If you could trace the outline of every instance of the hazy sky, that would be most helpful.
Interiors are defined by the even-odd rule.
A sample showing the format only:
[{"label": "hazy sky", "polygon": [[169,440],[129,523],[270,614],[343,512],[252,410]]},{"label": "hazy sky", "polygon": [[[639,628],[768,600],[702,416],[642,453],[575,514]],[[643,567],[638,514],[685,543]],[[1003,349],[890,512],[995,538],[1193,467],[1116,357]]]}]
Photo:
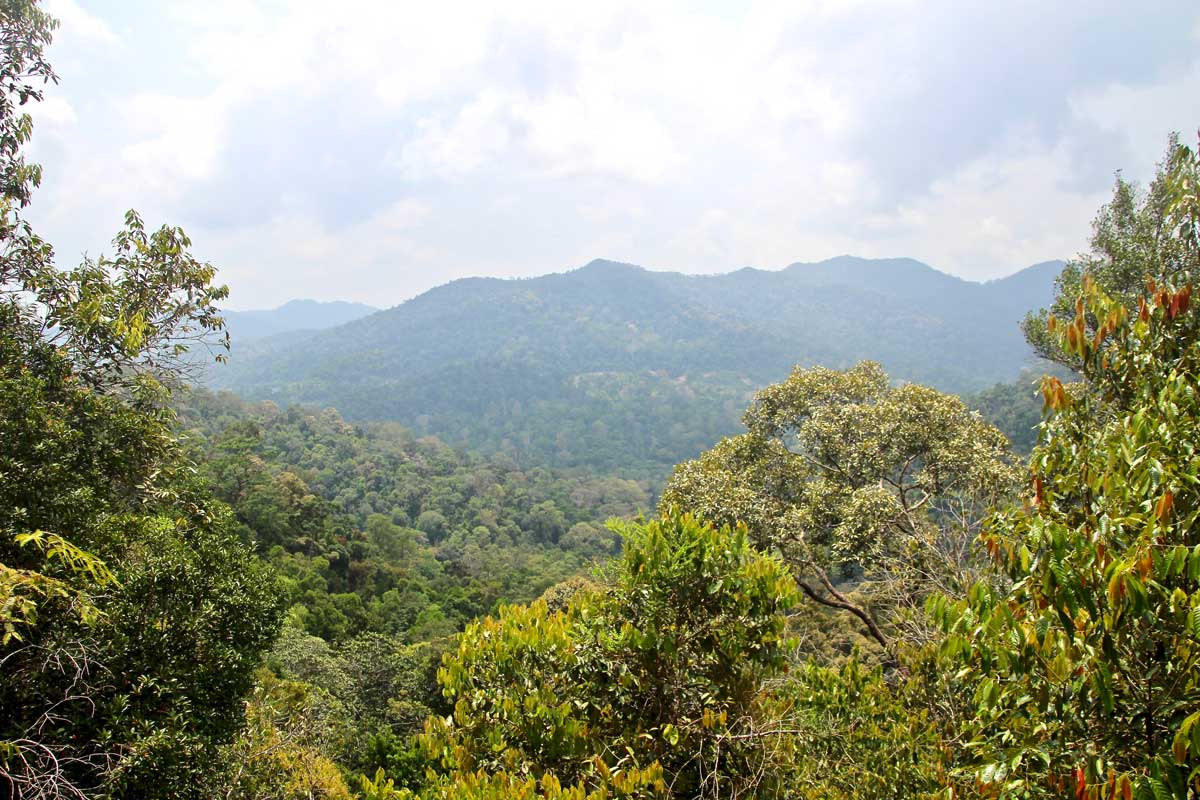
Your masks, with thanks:
[{"label": "hazy sky", "polygon": [[56,0],[46,5],[63,23],[50,54],[62,80],[37,112],[33,155],[47,170],[31,216],[66,264],[103,250],[129,207],[153,223],[181,224],[232,289],[232,308],[266,307],[300,296],[392,305],[432,286],[466,275],[531,275],[574,268],[597,256],[686,272],[725,271],[748,265],[769,268],[841,254],[914,257],[962,277],[986,279],[1078,251],[1118,169],[1138,180],[1149,178],[1172,129],[1193,138],[1200,123],[1200,2],[1083,1],[682,3],[552,2],[162,2]]}]

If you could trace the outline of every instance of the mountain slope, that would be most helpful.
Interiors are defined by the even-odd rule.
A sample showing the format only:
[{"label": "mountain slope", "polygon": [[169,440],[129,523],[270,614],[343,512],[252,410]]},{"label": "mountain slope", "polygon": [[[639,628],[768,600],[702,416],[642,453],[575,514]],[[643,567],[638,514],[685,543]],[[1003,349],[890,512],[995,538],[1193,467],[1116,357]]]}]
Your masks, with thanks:
[{"label": "mountain slope", "polygon": [[379,309],[364,304],[341,301],[324,302],[306,299],[291,300],[278,308],[267,310],[228,311],[223,314],[234,345],[282,333],[330,328],[370,314]]},{"label": "mountain slope", "polygon": [[795,264],[776,272],[746,269],[724,275],[698,276],[648,271],[631,265],[597,261],[575,271],[522,280],[464,279],[442,286],[398,306],[292,342],[278,341],[215,372],[213,382],[254,398],[337,406],[348,418],[395,420],[470,446],[566,465],[585,465],[657,473],[736,429],[736,420],[755,388],[783,378],[794,364],[844,367],[868,357],[881,361],[895,378],[925,382],[953,392],[977,390],[1016,376],[1030,355],[1016,325],[1024,312],[1048,302],[1051,265],[1038,265],[1002,281],[980,284],[951,277],[910,259],[870,261],[845,257],[813,264]]}]

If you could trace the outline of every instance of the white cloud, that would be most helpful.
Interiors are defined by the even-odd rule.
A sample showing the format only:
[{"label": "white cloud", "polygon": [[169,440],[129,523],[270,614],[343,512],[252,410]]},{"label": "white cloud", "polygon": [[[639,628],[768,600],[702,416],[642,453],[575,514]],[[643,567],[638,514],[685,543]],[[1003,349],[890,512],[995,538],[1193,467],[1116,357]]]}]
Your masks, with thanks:
[{"label": "white cloud", "polygon": [[418,134],[402,144],[398,153],[390,153],[386,158],[387,163],[396,166],[405,174],[414,178],[462,176],[505,154],[510,145],[513,120],[510,110],[514,97],[488,90],[458,110],[451,121],[447,121],[438,114],[417,121]]},{"label": "white cloud", "polygon": [[398,231],[411,229],[417,226],[429,216],[430,208],[425,204],[419,201],[411,199],[404,199],[396,202],[382,209],[370,218],[369,225],[378,225],[381,229]]},{"label": "white cloud", "polygon": [[[246,290],[230,302],[236,308],[271,306],[276,297],[320,296],[332,280],[338,282],[342,290],[337,297],[380,305],[392,304],[391,284],[398,278],[425,280],[425,265],[445,262],[449,254],[424,244],[415,235],[430,210],[419,201],[403,200],[387,206],[364,221],[345,230],[332,231],[321,219],[306,213],[284,213],[253,229],[204,232],[203,257],[222,265],[221,279]],[[439,280],[433,275],[435,284],[469,273],[465,270]],[[281,270],[279,264],[287,264],[286,270]]]},{"label": "white cloud", "polygon": [[73,0],[47,0],[45,10],[60,21],[61,27],[55,38],[66,37],[78,42],[109,47],[114,47],[120,45],[120,38],[102,18],[83,9]]},{"label": "white cloud", "polygon": [[974,161],[953,174],[937,181],[929,193],[901,206],[895,213],[871,218],[866,223],[881,230],[882,238],[868,249],[871,255],[882,256],[897,252],[917,257],[941,268],[954,269],[977,279],[1001,277],[1012,270],[1012,265],[1026,265],[1053,257],[1070,258],[1084,246],[1092,217],[1106,198],[1104,193],[1081,194],[1062,188],[1068,181],[1069,160],[1063,152],[1040,152],[1032,149],[1024,154],[1003,159],[987,156]]},{"label": "white cloud", "polygon": [[120,158],[135,180],[164,197],[172,197],[188,189],[188,183],[212,176],[219,166],[218,158],[226,144],[229,111],[235,101],[222,91],[202,98],[183,98],[157,93],[135,94],[122,104],[122,115],[134,140],[120,147]]},{"label": "white cloud", "polygon": [[29,108],[36,128],[40,132],[48,129],[52,134],[60,134],[75,125],[78,120],[78,116],[71,104],[64,97],[52,96]]},{"label": "white cloud", "polygon": [[535,103],[521,104],[516,113],[527,128],[527,149],[532,161],[553,178],[566,178],[585,173],[609,174],[640,182],[659,183],[681,165],[684,157],[670,131],[652,110],[643,106],[625,104],[612,94],[590,93],[582,95],[556,94]]},{"label": "white cloud", "polygon": [[[1143,86],[1114,83],[1083,93],[1070,99],[1071,108],[1081,119],[1118,135],[1128,141],[1134,162],[1122,166],[1135,175],[1147,175],[1165,150],[1164,130],[1178,131],[1187,138],[1194,136],[1200,120],[1198,99],[1200,95],[1200,54],[1190,62],[1165,72],[1160,82],[1150,86]],[[1200,46],[1200,29],[1196,37]]]},{"label": "white cloud", "polygon": [[52,240],[92,251],[126,205],[185,226],[234,287],[234,305],[263,305],[301,294],[398,300],[463,273],[522,274],[561,270],[600,255],[694,272],[783,264],[849,252],[878,256],[911,255],[966,276],[981,278],[1080,250],[1113,171],[1147,177],[1171,129],[1193,130],[1200,87],[1200,10],[1183,0],[1155,15],[1114,2],[1071,0],[1050,12],[1030,0],[1001,9],[940,0],[771,2],[704,7],[688,3],[400,3],[354,0],[330,15],[328,2],[133,3],[99,11],[61,0],[52,9],[64,19],[61,55],[76,67],[38,112],[38,151],[49,177],[34,210]]}]

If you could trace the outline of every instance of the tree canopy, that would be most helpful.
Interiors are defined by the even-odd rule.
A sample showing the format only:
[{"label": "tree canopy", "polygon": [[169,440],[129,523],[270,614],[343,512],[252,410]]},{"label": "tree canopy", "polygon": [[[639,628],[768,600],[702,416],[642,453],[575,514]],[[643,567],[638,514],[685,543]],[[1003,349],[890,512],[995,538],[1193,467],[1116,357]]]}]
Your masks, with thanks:
[{"label": "tree canopy", "polygon": [[[852,613],[881,646],[887,647],[930,590],[956,591],[970,581],[976,565],[970,546],[984,512],[1012,492],[1017,480],[1015,464],[1003,435],[969,411],[960,399],[915,384],[892,387],[878,364],[866,362],[846,371],[798,368],[787,381],[759,391],[744,418],[748,433],[725,440],[695,460],[678,465],[664,491],[660,506],[689,508],[718,523],[745,522],[757,547],[784,555],[805,595],[815,602]],[[864,582],[865,599],[850,598],[845,582]]]},{"label": "tree canopy", "polygon": [[1194,211],[1197,167],[1193,150],[1180,144],[1179,136],[1173,135],[1149,185],[1144,189],[1117,173],[1111,201],[1101,208],[1093,222],[1090,249],[1067,264],[1057,280],[1056,293],[1049,307],[1028,314],[1021,325],[1027,340],[1040,357],[1077,369],[1082,366],[1080,358],[1049,326],[1050,318],[1069,323],[1082,313],[1088,335],[1093,337],[1102,322],[1088,316],[1086,307],[1077,309],[1076,303],[1084,289],[1085,278],[1103,287],[1106,293],[1132,310],[1143,297],[1146,279],[1175,286],[1194,284],[1198,278],[1195,261],[1196,232],[1188,206]]},{"label": "tree canopy", "polygon": [[620,797],[727,797],[749,792],[778,791],[782,765],[776,762],[774,721],[762,703],[763,687],[786,668],[789,653],[784,614],[796,599],[795,587],[781,562],[753,551],[745,529],[713,528],[685,515],[672,515],[654,522],[621,526],[626,547],[610,584],[577,594],[562,611],[550,611],[544,603],[503,609],[498,617],[469,626],[439,673],[439,681],[454,710],[445,720],[431,719],[423,744],[453,782],[535,780],[539,786],[577,786],[581,792],[609,791]]},{"label": "tree canopy", "polygon": [[114,241],[114,255],[60,271],[50,248],[21,216],[42,173],[20,155],[33,127],[19,107],[41,98],[39,86],[55,77],[42,55],[56,23],[33,3],[14,1],[0,7],[0,434],[0,666],[0,788],[17,797],[202,797],[218,767],[213,756],[242,726],[242,698],[251,686],[253,670],[276,633],[282,608],[274,577],[242,549],[228,508],[207,494],[178,440],[167,399],[186,364],[181,359],[189,341],[207,340],[218,346],[221,321],[214,304],[227,290],[213,284],[214,269],[189,255],[187,237],[172,227],[149,233],[133,211]]}]

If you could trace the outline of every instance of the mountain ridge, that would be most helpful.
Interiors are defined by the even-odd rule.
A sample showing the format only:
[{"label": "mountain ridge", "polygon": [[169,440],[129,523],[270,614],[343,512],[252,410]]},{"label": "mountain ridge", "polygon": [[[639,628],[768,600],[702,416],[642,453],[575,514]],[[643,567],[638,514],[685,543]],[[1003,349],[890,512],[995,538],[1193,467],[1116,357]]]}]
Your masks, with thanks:
[{"label": "mountain ridge", "polygon": [[843,368],[866,358],[880,361],[895,379],[917,381],[955,392],[976,391],[1015,377],[1032,357],[1016,325],[1024,314],[1049,302],[1055,262],[1042,262],[999,282],[978,283],[951,276],[911,259],[872,260],[842,257],[773,271],[745,269],[711,276],[660,272],[625,263],[596,259],[578,269],[523,279],[467,278],[446,283],[396,306],[291,340],[285,334],[233,352],[230,364],[211,372],[213,384],[252,398],[337,407],[348,419],[396,421],[460,444],[568,466],[599,458],[669,467],[737,429],[736,421],[754,388],[783,379],[795,364]]},{"label": "mountain ridge", "polygon": [[596,272],[613,268],[643,274],[705,279],[721,278],[744,274],[770,275],[808,268],[847,264],[857,264],[885,266],[891,264],[911,264],[938,275],[968,285],[986,286],[1000,284],[1032,272],[1037,274],[1043,267],[1054,266],[1054,278],[1067,262],[1060,260],[1050,260],[1029,265],[1001,277],[978,281],[949,273],[910,257],[886,258],[869,258],[845,254],[813,262],[792,262],[780,268],[765,268],[748,265],[722,272],[704,273],[692,273],[671,269],[655,269],[614,259],[596,258],[571,269],[532,276],[516,276],[506,277],[481,275],[460,277],[429,288],[397,304],[375,310],[387,311],[446,287],[470,284],[490,285],[535,281],[556,276],[564,276],[586,271]]},{"label": "mountain ridge", "polygon": [[336,326],[381,310],[366,304],[340,300],[324,301],[303,298],[290,300],[272,309],[227,310],[222,313],[232,340],[246,342],[279,334],[300,331],[317,331]]}]

